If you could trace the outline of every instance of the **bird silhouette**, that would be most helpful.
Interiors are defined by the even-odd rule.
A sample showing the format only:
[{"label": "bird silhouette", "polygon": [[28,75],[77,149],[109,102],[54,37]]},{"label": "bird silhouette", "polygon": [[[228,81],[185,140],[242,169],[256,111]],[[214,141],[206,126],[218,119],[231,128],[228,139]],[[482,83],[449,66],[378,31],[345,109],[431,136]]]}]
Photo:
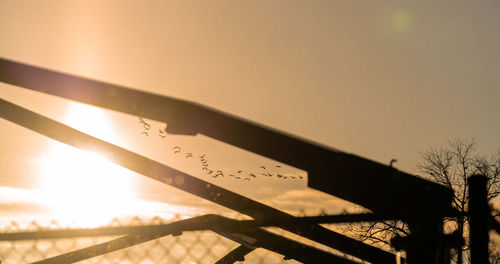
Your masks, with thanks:
[{"label": "bird silhouette", "polygon": [[141,117],[139,117],[139,123],[142,124],[144,130],[146,130],[143,132],[148,131],[149,131],[151,127],[150,124],[149,124]]},{"label": "bird silhouette", "polygon": [[[213,178],[223,177],[225,176],[222,170],[209,169],[209,163],[206,155],[207,154],[203,153],[199,156],[202,167],[200,168]],[[254,178],[256,178],[259,173],[255,172],[242,174],[243,170],[239,169],[235,170],[235,174],[228,174],[229,176],[234,178],[238,180],[246,181],[250,181]],[[282,174],[267,171],[266,166],[262,165],[258,167],[263,170],[260,174],[269,177],[273,177],[275,174],[277,178],[282,179],[289,179],[287,178],[296,179],[303,179],[303,176],[298,175],[290,176],[286,176]],[[181,153],[181,146],[175,146],[172,148],[175,154]],[[141,118],[141,124],[143,124],[144,129],[149,130],[150,125]],[[166,130],[158,129],[159,134],[162,138],[166,136]],[[193,153],[189,152],[184,153],[186,159],[194,157]],[[272,165],[276,168],[282,168],[282,165],[276,164],[278,165]],[[148,132],[144,131],[141,133],[148,136]],[[391,160],[391,166],[396,160]]]},{"label": "bird silhouette", "polygon": [[144,120],[141,116],[139,119],[140,119],[139,123],[141,123],[146,130],[149,130],[150,128],[150,124],[149,124],[145,121]]},{"label": "bird silhouette", "polygon": [[159,136],[163,138],[165,138],[167,133],[166,130],[158,129],[159,131]]},{"label": "bird silhouette", "polygon": [[181,148],[178,146],[174,146],[173,149],[175,154],[180,153],[181,152]]}]

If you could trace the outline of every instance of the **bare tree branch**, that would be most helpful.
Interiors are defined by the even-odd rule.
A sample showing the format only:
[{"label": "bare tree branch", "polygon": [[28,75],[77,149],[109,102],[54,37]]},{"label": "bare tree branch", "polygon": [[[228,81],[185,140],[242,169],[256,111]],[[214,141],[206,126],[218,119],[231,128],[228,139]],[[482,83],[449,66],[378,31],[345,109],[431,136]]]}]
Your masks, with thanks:
[{"label": "bare tree branch", "polygon": [[[462,139],[458,138],[449,141],[446,146],[439,148],[432,148],[426,151],[420,152],[421,161],[417,163],[416,167],[423,177],[448,187],[454,191],[453,206],[460,212],[465,214],[468,210],[468,185],[467,181],[469,177],[475,174],[482,174],[488,178],[488,202],[500,194],[500,149],[489,158],[476,153],[477,149],[476,141],[474,138],[468,139]],[[410,234],[408,226],[404,223],[400,221],[388,221],[381,222],[358,224],[350,224],[346,229],[349,234],[356,238],[368,243],[388,246],[391,238],[397,235],[405,236]],[[463,222],[457,218],[445,218],[445,227],[448,232],[460,231],[466,238],[468,231],[468,217],[463,217]],[[491,263],[500,263],[500,253],[495,251],[496,245],[492,242],[490,246],[491,252],[490,257]],[[463,251],[469,251],[469,243],[466,239]],[[494,217],[500,216],[500,212],[493,210]]]}]

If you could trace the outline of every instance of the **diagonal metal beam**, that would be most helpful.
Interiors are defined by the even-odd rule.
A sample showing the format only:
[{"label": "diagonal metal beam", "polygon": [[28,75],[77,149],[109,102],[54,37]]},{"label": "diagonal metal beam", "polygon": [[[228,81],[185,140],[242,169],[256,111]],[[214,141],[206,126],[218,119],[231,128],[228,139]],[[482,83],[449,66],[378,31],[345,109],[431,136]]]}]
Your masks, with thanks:
[{"label": "diagonal metal beam", "polygon": [[193,135],[199,133],[267,157],[295,166],[308,172],[308,186],[358,204],[377,212],[408,212],[414,210],[423,211],[430,210],[434,211],[447,210],[451,207],[452,190],[437,184],[397,170],[391,167],[357,156],[319,145],[303,139],[195,103],[135,90],[116,85],[49,70],[0,58],[0,81],[25,88],[54,95],[92,105],[168,123],[168,132]]},{"label": "diagonal metal beam", "polygon": [[[184,231],[188,231],[207,230],[212,224],[214,216],[209,214],[181,220],[166,224],[154,225],[121,226],[115,227],[82,228],[80,228],[53,230],[45,230],[21,232],[12,232],[0,233],[0,241],[15,241],[28,240],[51,239],[57,239],[81,237],[100,236],[113,236],[131,234],[145,234],[166,233],[178,233]],[[256,228],[258,225],[250,223],[250,225],[246,224],[244,228]]]},{"label": "diagonal metal beam", "polygon": [[147,233],[149,234],[135,234],[127,235],[105,242],[92,246],[59,255],[42,260],[34,262],[32,264],[49,264],[72,263],[88,259],[116,251],[122,249],[129,247],[168,235],[169,233],[162,234],[162,233],[153,234]]},{"label": "diagonal metal beam", "polygon": [[156,226],[151,226],[147,225],[145,226],[137,226],[115,227],[84,228],[63,229],[59,230],[41,230],[37,231],[15,232],[0,233],[0,241],[18,241],[29,240],[52,239],[74,238],[77,237],[104,236],[114,236],[127,234],[132,233],[136,233],[140,231],[147,230],[151,229],[151,228],[163,226],[164,225]]},{"label": "diagonal metal beam", "polygon": [[223,228],[214,230],[217,233],[227,238],[242,244],[243,245],[250,248],[264,248],[282,255],[287,259],[294,259],[303,263],[318,263],[341,264],[358,264],[358,263],[316,248],[272,233],[262,229],[256,229],[241,231],[233,231],[227,232]]},{"label": "diagonal metal beam", "polygon": [[280,254],[284,256],[287,259],[294,259],[304,263],[320,263],[343,264],[358,264],[358,263],[339,256],[334,255],[330,253],[285,237],[281,236],[275,234],[260,228],[248,229],[240,229],[239,226],[240,221],[220,216],[214,216],[217,224],[214,228],[213,231],[223,236],[250,248],[256,248],[261,247]]},{"label": "diagonal metal beam", "polygon": [[238,226],[239,221],[215,215],[210,214],[179,221],[164,225],[152,226],[148,228],[142,228],[124,236],[109,241],[56,256],[36,262],[38,264],[71,263],[87,259],[139,244],[171,234],[185,231],[200,230],[211,230],[227,238],[244,245],[238,248],[219,261],[223,263],[233,262],[240,259],[257,247],[262,247],[283,255],[287,258],[292,258],[306,263],[320,261],[326,263],[339,264],[343,263],[356,264],[356,263],[316,248],[301,243],[296,241],[279,236],[258,228],[247,228],[241,231]]},{"label": "diagonal metal beam", "polygon": [[[72,263],[102,255],[139,244],[172,234],[176,233],[180,233],[184,231],[205,230],[210,229],[215,219],[213,215],[204,215],[187,219],[181,220],[168,224],[160,225],[140,226],[122,227],[102,228],[87,230],[71,230],[67,232],[69,230],[59,230],[62,232],[47,231],[43,231],[35,235],[35,239],[67,238],[69,236],[104,236],[120,234],[126,234],[121,237],[95,245],[87,247],[35,262],[37,264],[47,264]],[[30,234],[23,234],[22,238]]]},{"label": "diagonal metal beam", "polygon": [[49,232],[51,231],[40,232],[35,239],[57,238],[68,237],[68,235],[87,236],[98,235],[103,236],[129,233],[118,238],[95,245],[73,251],[35,262],[32,264],[49,264],[72,263],[102,255],[139,244],[172,234],[184,231],[201,230],[208,230],[213,224],[214,219],[213,215],[204,215],[178,221],[168,224],[137,227],[127,227],[92,229],[91,232],[85,232],[85,230],[76,230],[77,232],[63,233],[67,230],[60,230],[64,232]]},{"label": "diagonal metal beam", "polygon": [[[272,217],[283,219],[293,219],[294,217],[269,206],[260,203],[243,196],[197,178],[135,153],[86,134],[82,132],[7,101],[0,99],[0,117],[48,137],[69,145],[85,150],[90,150],[106,154],[109,160],[121,166],[174,187],[188,192],[197,196],[253,217],[257,220]],[[393,254],[342,235],[318,225],[312,225],[305,228],[290,224],[285,221],[279,226],[282,228],[359,258],[375,263],[395,263],[395,258]]]},{"label": "diagonal metal beam", "polygon": [[[350,260],[302,243],[273,233],[258,227],[260,221],[250,220],[236,220],[216,215],[213,215],[214,221],[216,225],[212,227],[212,230],[223,236],[241,244],[249,248],[254,248],[261,247],[283,255],[285,259],[294,259],[304,263],[317,263],[348,264],[359,264],[356,261]],[[298,221],[294,224],[310,225],[309,220],[318,220],[313,218],[306,217],[299,220],[306,220],[306,222]],[[264,221],[262,226],[280,226],[274,221]]]},{"label": "diagonal metal beam", "polygon": [[[202,225],[195,227],[192,225],[180,224],[186,222],[187,220],[180,221],[167,224],[153,225],[142,225],[109,227],[85,228],[76,228],[57,230],[45,230],[35,231],[13,232],[0,233],[0,241],[15,241],[39,239],[55,239],[96,236],[112,236],[137,233],[163,231],[169,228],[175,228],[182,231],[206,230],[206,227]],[[293,225],[307,227],[317,224],[347,223],[362,222],[373,222],[391,220],[400,220],[399,217],[388,215],[379,215],[368,213],[360,214],[336,215],[328,215],[288,218],[269,218],[257,220],[241,220],[230,224],[232,229],[237,230],[247,230],[262,227],[278,227],[285,222],[289,225]],[[491,229],[498,230],[498,222],[492,217],[490,220]],[[422,214],[416,214],[405,217],[410,220],[425,218]],[[192,218],[201,220],[205,216]],[[456,214],[451,214],[447,217],[456,216]]]}]

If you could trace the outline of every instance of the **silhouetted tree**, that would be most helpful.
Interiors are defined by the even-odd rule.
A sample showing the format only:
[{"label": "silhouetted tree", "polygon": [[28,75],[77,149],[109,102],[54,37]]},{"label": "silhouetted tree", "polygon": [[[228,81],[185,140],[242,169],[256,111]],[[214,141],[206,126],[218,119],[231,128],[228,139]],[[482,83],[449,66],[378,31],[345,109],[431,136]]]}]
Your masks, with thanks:
[{"label": "silhouetted tree", "polygon": [[[456,139],[448,142],[446,146],[439,148],[434,148],[420,153],[421,158],[417,165],[417,169],[422,175],[425,178],[446,186],[454,190],[453,205],[460,212],[467,212],[468,202],[468,186],[467,179],[474,174],[480,174],[485,175],[488,179],[488,200],[490,201],[500,193],[500,150],[489,157],[484,156],[477,153],[476,142],[474,139],[466,140],[460,139]],[[356,238],[371,244],[378,244],[387,247],[392,236],[399,235],[405,236],[409,234],[409,230],[407,225],[400,221],[387,221],[385,222],[368,223],[359,225],[352,224],[347,226],[347,231]],[[465,244],[462,250],[467,252],[468,248],[467,234],[468,226],[468,218],[461,219],[455,218],[447,218],[445,221],[445,227],[449,232],[457,230],[465,234]],[[492,242],[490,246],[491,251],[490,258],[492,263],[500,263],[500,255],[495,249],[496,245]],[[455,260],[461,253],[454,255]],[[494,216],[500,216],[496,212]]]}]

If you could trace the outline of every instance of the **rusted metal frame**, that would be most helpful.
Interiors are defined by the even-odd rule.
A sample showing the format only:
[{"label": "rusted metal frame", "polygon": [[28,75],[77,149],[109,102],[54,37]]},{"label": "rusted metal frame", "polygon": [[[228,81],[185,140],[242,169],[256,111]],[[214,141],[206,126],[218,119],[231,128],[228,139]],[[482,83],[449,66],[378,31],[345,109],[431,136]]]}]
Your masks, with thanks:
[{"label": "rusted metal frame", "polygon": [[[79,237],[100,236],[114,236],[138,232],[142,230],[147,230],[153,226],[145,225],[139,226],[113,227],[84,228],[78,228],[55,230],[23,231],[25,232],[14,232],[0,233],[0,241],[18,241],[27,240],[50,239],[58,239]],[[166,226],[164,225],[158,225],[161,226]]]},{"label": "rusted metal frame", "polygon": [[[14,232],[0,233],[0,241],[13,241],[22,240],[45,239],[55,239],[79,237],[94,236],[112,236],[152,230],[160,230],[178,222],[158,225],[140,225],[128,226],[108,227],[86,228],[67,228],[59,230],[44,230],[34,231]],[[316,224],[355,223],[356,222],[369,222],[393,220],[401,220],[401,217],[397,216],[372,214],[370,213],[361,213],[363,214],[329,215],[314,216],[287,218],[267,218],[263,220],[241,220],[234,224],[240,230],[244,230],[262,227],[281,226],[285,220],[289,225],[305,226],[305,227]],[[421,215],[413,214],[403,219],[421,218]],[[192,231],[200,229],[187,229],[184,226],[182,229],[186,231]],[[449,216],[456,216],[451,214]]]},{"label": "rusted metal frame", "polygon": [[397,170],[391,167],[357,156],[326,147],[250,121],[246,120],[191,102],[139,91],[116,85],[49,70],[0,58],[0,81],[30,89],[92,105],[168,123],[168,132],[189,135],[200,133],[221,141],[302,169],[308,172],[308,186],[361,205],[375,212],[399,212],[448,210],[451,206],[452,190],[440,185]]},{"label": "rusted metal frame", "polygon": [[113,236],[131,234],[142,234],[147,233],[152,234],[156,233],[173,232],[173,233],[187,231],[206,230],[213,226],[214,218],[213,214],[209,214],[181,220],[166,224],[154,225],[121,226],[115,227],[82,228],[78,228],[55,230],[43,230],[23,232],[14,232],[0,233],[0,241],[13,241],[41,239],[57,239],[81,237],[102,236]]},{"label": "rusted metal frame", "polygon": [[[259,221],[251,220],[243,220],[238,223],[244,229],[246,225],[252,225],[252,224],[265,227],[272,226],[279,226],[286,221],[287,223],[299,226],[308,226],[316,224],[331,224],[348,223],[371,222],[398,220],[405,222],[414,221],[418,221],[426,219],[426,217],[422,217],[424,212],[412,212],[414,213],[401,215],[399,214],[376,214],[370,213],[350,214],[328,215],[311,216],[301,217],[295,217],[291,219],[270,217]],[[452,211],[448,212],[436,212],[436,216],[443,214],[447,217],[456,217],[466,215],[456,211]]]},{"label": "rusted metal frame", "polygon": [[[216,218],[212,215],[205,215],[177,221],[169,224],[161,225],[144,226],[137,228],[134,227],[118,229],[105,229],[103,233],[97,235],[104,236],[114,234],[116,235],[115,231],[122,232],[129,232],[128,234],[118,238],[95,245],[73,251],[39,261],[35,262],[37,264],[48,264],[71,263],[91,258],[129,247],[165,236],[172,234],[178,234],[183,231],[206,230],[213,226]],[[95,229],[90,232],[81,232],[84,230],[79,230],[80,232],[75,232],[74,235],[83,236],[88,236],[97,233]],[[49,235],[49,237],[40,237],[43,238],[55,238]]]},{"label": "rusted metal frame", "polygon": [[254,250],[253,248],[250,248],[243,245],[240,245],[227,254],[216,262],[215,264],[231,264],[237,261],[244,261],[245,256]]},{"label": "rusted metal frame", "polygon": [[[76,236],[90,236],[95,235],[104,236],[120,234],[125,231],[128,234],[118,238],[95,245],[73,251],[39,261],[33,263],[38,264],[48,264],[71,263],[91,258],[129,247],[163,237],[172,234],[178,234],[184,231],[206,230],[211,228],[214,224],[215,217],[212,215],[205,215],[177,221],[169,224],[134,227],[118,228],[104,228],[102,233],[98,234],[99,229],[93,229],[89,233],[86,229],[76,231],[71,233]],[[42,231],[40,236],[35,239],[43,239],[69,237],[64,233],[56,233],[55,237],[51,231]]]},{"label": "rusted metal frame", "polygon": [[319,263],[342,264],[358,264],[358,263],[316,248],[272,233],[262,229],[256,229],[243,231],[229,232],[218,229],[216,232],[220,235],[237,242],[249,248],[263,248],[274,252],[283,255],[285,259],[294,259],[303,263]]},{"label": "rusted metal frame", "polygon": [[217,220],[217,225],[214,229],[215,232],[223,236],[239,243],[249,248],[257,248],[261,247],[280,254],[284,256],[285,259],[294,259],[304,263],[320,263],[343,264],[359,264],[357,262],[344,258],[322,250],[270,232],[260,228],[250,229],[243,229],[239,228],[240,221],[235,220],[219,216],[216,216]]},{"label": "rusted metal frame", "polygon": [[162,225],[156,225],[149,228],[143,228],[125,236],[92,246],[66,253],[43,260],[34,262],[38,264],[71,263],[87,259],[139,244],[171,234],[178,234],[185,231],[202,230],[211,230],[227,238],[244,245],[247,250],[241,249],[235,252],[230,252],[228,258],[222,258],[228,261],[236,257],[241,258],[243,253],[247,254],[257,247],[262,247],[283,255],[288,258],[292,258],[304,262],[325,261],[325,263],[345,263],[354,264],[354,262],[310,246],[305,245],[299,242],[281,237],[259,228],[252,228],[248,227],[244,230],[240,230],[239,221],[211,214]]},{"label": "rusted metal frame", "polygon": [[[451,207],[452,190],[426,180],[421,179],[381,164],[360,157],[324,147],[248,121],[199,105],[184,101],[138,91],[114,85],[60,73],[6,60],[0,60],[0,80],[23,87],[102,107],[161,121],[168,122],[170,133],[191,134],[201,133],[219,140],[306,170],[309,174],[309,186],[359,204],[378,212],[432,211],[447,210]],[[318,238],[329,243],[335,243],[339,238],[330,241],[321,234],[313,234]],[[325,176],[329,171],[335,180]]]},{"label": "rusted metal frame", "polygon": [[[105,153],[109,160],[121,166],[200,197],[253,217],[257,220],[268,218],[293,219],[294,217],[269,206],[260,203],[172,168],[153,160],[94,137],[39,114],[4,100],[0,98],[0,113],[1,117],[36,132],[66,144],[82,149]],[[342,235],[318,225],[303,227],[289,224],[284,221],[279,227],[313,240],[346,253],[373,263],[395,263],[395,255],[388,252]]]},{"label": "rusted metal frame", "polygon": [[52,257],[38,261],[32,263],[35,264],[51,264],[68,263],[72,263],[88,259],[122,249],[136,245],[142,243],[168,235],[170,233],[157,233],[153,234],[149,233],[147,234],[133,234],[127,235],[102,243],[89,247],[77,250]]}]

